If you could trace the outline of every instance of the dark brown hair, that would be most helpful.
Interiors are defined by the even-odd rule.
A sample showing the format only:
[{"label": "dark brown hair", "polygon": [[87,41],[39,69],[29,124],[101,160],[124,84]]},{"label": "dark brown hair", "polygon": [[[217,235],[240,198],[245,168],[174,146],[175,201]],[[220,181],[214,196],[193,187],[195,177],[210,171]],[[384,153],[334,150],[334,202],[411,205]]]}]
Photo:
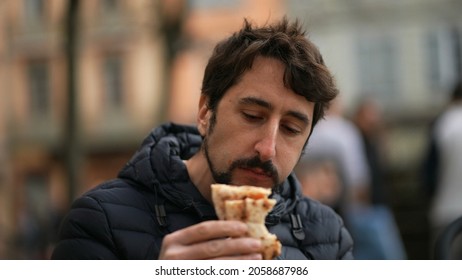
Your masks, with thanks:
[{"label": "dark brown hair", "polygon": [[228,38],[218,43],[209,60],[205,70],[202,86],[202,94],[208,98],[208,108],[215,111],[219,102],[228,89],[237,83],[246,70],[251,68],[255,57],[259,56],[276,58],[285,64],[284,85],[311,102],[315,103],[312,124],[312,129],[323,116],[330,102],[337,96],[338,92],[331,74],[326,66],[318,49],[306,36],[298,20],[290,23],[285,16],[279,23],[262,27],[253,27],[249,20],[244,20],[243,28]]}]

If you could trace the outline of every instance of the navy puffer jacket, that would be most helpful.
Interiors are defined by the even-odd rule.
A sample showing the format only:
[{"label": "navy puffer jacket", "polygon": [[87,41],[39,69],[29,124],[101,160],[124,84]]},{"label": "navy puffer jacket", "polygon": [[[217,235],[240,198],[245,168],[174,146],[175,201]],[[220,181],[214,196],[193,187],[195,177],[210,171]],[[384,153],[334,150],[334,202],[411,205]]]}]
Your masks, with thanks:
[{"label": "navy puffer jacket", "polygon": [[[153,130],[143,143],[139,150],[120,172],[118,178],[104,183],[86,193],[74,202],[70,211],[63,221],[60,231],[60,240],[56,245],[52,259],[158,259],[163,237],[167,234],[206,220],[217,219],[213,206],[203,198],[191,181],[182,159],[188,159],[200,149],[201,137],[195,127],[166,124]],[[301,196],[299,184],[294,175],[290,175],[281,188],[271,195],[277,200],[277,204],[267,217],[266,224],[270,232],[277,235],[283,246],[279,259],[352,259],[352,240],[341,219],[329,208],[319,203]]]}]

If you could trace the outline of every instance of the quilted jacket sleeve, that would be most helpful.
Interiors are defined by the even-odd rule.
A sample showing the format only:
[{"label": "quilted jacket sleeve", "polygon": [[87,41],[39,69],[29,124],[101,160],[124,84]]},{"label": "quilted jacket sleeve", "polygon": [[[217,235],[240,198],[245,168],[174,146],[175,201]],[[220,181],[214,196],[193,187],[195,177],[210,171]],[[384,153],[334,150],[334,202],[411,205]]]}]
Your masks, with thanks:
[{"label": "quilted jacket sleeve", "polygon": [[344,224],[343,219],[329,207],[318,202],[304,197],[297,206],[298,212],[302,217],[302,222],[306,237],[302,244],[306,253],[307,251],[312,259],[323,260],[327,260],[342,259],[346,260],[353,259],[353,241],[351,236]]},{"label": "quilted jacket sleeve", "polygon": [[51,259],[75,259],[79,260],[90,259],[117,259],[112,236],[105,213],[98,201],[91,197],[87,196],[83,196],[75,201],[70,211],[63,221],[59,233],[59,241],[55,246]]},{"label": "quilted jacket sleeve", "polygon": [[353,252],[353,242],[352,238],[350,234],[344,226],[342,225],[340,229],[339,238],[339,259],[346,260],[350,260],[354,259]]}]

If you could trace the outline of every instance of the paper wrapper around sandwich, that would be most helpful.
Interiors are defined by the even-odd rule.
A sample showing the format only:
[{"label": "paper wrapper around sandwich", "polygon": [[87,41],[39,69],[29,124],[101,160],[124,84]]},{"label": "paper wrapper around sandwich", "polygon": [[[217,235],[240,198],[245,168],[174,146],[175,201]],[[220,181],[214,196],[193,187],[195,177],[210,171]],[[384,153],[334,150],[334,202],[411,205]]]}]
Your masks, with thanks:
[{"label": "paper wrapper around sandwich", "polygon": [[212,198],[218,218],[222,220],[237,220],[245,222],[248,226],[248,236],[255,238],[260,239],[262,243],[262,255],[263,259],[268,260],[272,259],[281,253],[281,245],[277,238],[274,234],[269,233],[265,225],[265,220],[266,216],[276,203],[275,199],[268,199],[271,191],[263,188],[250,186],[232,186],[221,184],[212,184]]}]

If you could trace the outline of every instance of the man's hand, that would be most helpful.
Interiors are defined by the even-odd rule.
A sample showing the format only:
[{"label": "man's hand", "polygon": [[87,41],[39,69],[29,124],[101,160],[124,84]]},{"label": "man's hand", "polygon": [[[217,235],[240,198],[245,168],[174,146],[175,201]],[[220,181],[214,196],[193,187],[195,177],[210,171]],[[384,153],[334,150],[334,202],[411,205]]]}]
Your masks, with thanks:
[{"label": "man's hand", "polygon": [[247,229],[246,224],[238,221],[206,221],[174,232],[165,236],[163,241],[159,259],[181,259],[185,260],[200,259],[261,259],[261,242],[257,239],[246,237]]}]

